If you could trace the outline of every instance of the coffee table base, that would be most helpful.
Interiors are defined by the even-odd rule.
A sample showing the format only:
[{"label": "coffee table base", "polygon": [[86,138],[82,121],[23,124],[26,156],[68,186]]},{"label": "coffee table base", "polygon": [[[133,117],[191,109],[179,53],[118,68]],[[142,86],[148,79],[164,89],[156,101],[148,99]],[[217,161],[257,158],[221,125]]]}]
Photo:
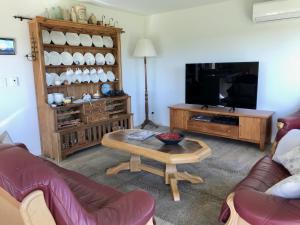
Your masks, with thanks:
[{"label": "coffee table base", "polygon": [[175,164],[166,164],[166,166],[165,171],[156,168],[151,166],[146,165],[141,163],[141,157],[137,155],[131,155],[131,158],[129,162],[120,163],[120,164],[114,167],[107,169],[106,174],[109,175],[115,175],[119,173],[120,171],[129,170],[132,172],[136,172],[145,171],[165,178],[165,183],[169,185],[170,185],[174,201],[180,201],[180,194],[178,188],[178,184],[177,186],[178,181],[187,181],[193,184],[203,183],[204,181],[201,177],[189,174],[188,172],[178,172]]}]

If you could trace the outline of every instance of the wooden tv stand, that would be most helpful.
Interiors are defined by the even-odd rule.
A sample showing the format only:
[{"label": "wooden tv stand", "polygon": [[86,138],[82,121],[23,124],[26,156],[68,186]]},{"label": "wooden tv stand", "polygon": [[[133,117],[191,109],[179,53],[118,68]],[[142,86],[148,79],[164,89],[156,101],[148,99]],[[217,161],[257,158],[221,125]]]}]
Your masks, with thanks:
[{"label": "wooden tv stand", "polygon": [[[255,110],[236,108],[234,112],[229,112],[229,108],[217,107],[211,107],[207,109],[203,109],[201,105],[179,104],[178,105],[170,106],[170,130],[178,129],[186,131],[196,132],[211,135],[244,141],[258,144],[261,150],[265,150],[265,144],[271,142],[272,118],[273,112],[269,111]],[[220,117],[229,118],[232,120],[236,121],[237,124],[223,123],[212,121],[203,121],[195,120],[195,116],[204,116],[213,118]]]}]

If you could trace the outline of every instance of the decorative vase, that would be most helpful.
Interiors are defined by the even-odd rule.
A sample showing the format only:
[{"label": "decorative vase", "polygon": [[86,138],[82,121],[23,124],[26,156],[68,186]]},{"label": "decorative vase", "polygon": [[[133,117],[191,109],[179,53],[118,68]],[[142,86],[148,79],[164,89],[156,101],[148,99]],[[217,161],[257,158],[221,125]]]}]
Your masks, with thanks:
[{"label": "decorative vase", "polygon": [[77,22],[87,24],[86,8],[85,6],[81,5],[78,5],[74,6],[74,7],[77,17]]},{"label": "decorative vase", "polygon": [[63,12],[63,19],[67,21],[70,21],[71,19],[71,15],[69,10],[68,9],[64,9]]},{"label": "decorative vase", "polygon": [[74,7],[72,7],[71,12],[71,19],[73,22],[77,22],[77,17]]}]

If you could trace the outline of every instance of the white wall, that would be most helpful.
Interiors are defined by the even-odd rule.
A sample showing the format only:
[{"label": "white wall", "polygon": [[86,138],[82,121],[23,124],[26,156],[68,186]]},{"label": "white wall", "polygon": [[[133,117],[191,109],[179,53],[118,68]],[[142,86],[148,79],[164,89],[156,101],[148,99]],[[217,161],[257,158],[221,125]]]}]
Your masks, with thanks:
[{"label": "white wall", "polygon": [[149,68],[151,80],[150,84],[152,109],[155,113],[155,121],[164,125],[169,125],[168,105],[185,102],[185,63],[214,62],[249,61],[260,61],[260,67],[258,97],[258,109],[272,110],[276,112],[274,119],[292,112],[300,107],[300,38],[299,19],[272,22],[256,24],[251,21],[252,8],[253,0],[229,0],[222,3],[207,5],[201,7],[151,16],[147,20],[147,29],[148,36],[154,39],[159,51],[159,57],[151,59]]},{"label": "white wall", "polygon": [[[31,62],[27,61],[24,56],[30,52],[29,34],[27,23],[18,21],[12,18],[14,14],[33,17],[37,15],[41,15],[46,7],[57,6],[63,6],[68,7],[79,2],[64,0],[28,0],[24,1],[14,0],[3,1],[0,10],[0,37],[8,37],[16,39],[17,49],[17,56],[0,56],[0,76],[19,76],[20,80],[20,86],[16,88],[0,88],[0,133],[4,130],[8,130],[14,141],[25,143],[33,153],[40,154],[40,144],[38,124],[35,98],[34,81]],[[122,35],[122,53],[123,65],[124,87],[125,91],[132,95],[132,108],[135,115],[135,120],[136,124],[141,123],[143,117],[142,108],[138,103],[142,101],[143,88],[139,83],[143,74],[143,62],[131,57],[136,40],[144,35],[144,17],[118,11],[88,5],[88,12],[94,12],[100,19],[103,14],[108,17],[112,17],[119,21],[120,27],[123,27],[126,33]]]}]

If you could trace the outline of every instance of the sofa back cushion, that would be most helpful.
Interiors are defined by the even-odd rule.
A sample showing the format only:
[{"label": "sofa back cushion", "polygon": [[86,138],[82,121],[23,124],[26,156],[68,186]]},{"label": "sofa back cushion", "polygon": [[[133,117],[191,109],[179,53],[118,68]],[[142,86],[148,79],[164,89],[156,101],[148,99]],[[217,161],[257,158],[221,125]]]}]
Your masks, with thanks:
[{"label": "sofa back cushion", "polygon": [[55,220],[58,225],[75,225],[78,217],[85,217],[87,222],[82,224],[84,225],[88,224],[88,215],[84,215],[86,212],[82,209],[70,190],[63,180],[58,174],[39,158],[31,155],[24,145],[0,145],[0,186],[9,193],[17,200],[21,202],[28,194],[36,190],[43,190],[45,201]]}]

